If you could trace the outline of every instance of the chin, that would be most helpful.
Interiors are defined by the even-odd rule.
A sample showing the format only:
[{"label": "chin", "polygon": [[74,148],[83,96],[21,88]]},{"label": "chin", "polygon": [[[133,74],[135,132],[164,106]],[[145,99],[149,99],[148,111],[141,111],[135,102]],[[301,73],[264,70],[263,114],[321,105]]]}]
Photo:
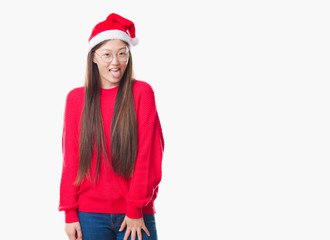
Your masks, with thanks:
[{"label": "chin", "polygon": [[122,78],[118,79],[112,79],[107,81],[110,82],[112,84],[119,84],[121,79]]},{"label": "chin", "polygon": [[110,79],[110,82],[115,83],[119,83],[121,80],[123,76],[122,74],[118,79],[116,78],[114,78]]}]

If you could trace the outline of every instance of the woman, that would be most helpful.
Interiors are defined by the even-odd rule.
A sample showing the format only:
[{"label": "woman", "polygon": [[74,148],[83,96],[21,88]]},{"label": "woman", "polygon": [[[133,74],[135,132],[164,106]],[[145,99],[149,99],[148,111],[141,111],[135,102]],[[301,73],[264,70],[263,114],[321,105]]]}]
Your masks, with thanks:
[{"label": "woman", "polygon": [[100,22],[95,26],[89,39],[90,50],[87,59],[87,69],[85,86],[76,88],[69,92],[66,99],[62,140],[63,158],[63,165],[60,189],[60,198],[59,211],[65,211],[66,232],[70,240],[77,239],[93,239],[98,240],[109,239],[157,239],[154,201],[157,196],[159,184],[161,180],[161,166],[164,148],[163,134],[156,107],[153,89],[148,83],[133,78],[131,47],[138,43],[133,22],[116,14],[110,14],[105,21]]}]

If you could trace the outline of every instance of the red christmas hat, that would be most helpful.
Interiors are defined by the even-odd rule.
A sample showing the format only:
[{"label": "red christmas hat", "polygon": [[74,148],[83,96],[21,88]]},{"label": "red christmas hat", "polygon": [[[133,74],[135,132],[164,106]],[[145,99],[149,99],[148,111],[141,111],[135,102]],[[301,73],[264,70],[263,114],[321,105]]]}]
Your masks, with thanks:
[{"label": "red christmas hat", "polygon": [[118,39],[122,40],[126,42],[131,46],[135,46],[138,44],[138,40],[135,36],[135,26],[133,22],[114,13],[112,13],[103,21],[98,23],[93,29],[88,41],[89,41],[89,50],[90,50],[99,43],[105,40]]}]

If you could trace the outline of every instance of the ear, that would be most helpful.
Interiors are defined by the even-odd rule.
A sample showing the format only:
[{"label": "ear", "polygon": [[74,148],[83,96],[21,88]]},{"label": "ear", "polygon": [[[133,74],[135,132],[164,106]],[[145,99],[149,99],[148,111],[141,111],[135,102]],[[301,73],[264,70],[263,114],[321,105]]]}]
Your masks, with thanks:
[{"label": "ear", "polygon": [[94,55],[92,60],[93,62],[93,63],[97,64],[96,60],[95,59],[95,55]]}]

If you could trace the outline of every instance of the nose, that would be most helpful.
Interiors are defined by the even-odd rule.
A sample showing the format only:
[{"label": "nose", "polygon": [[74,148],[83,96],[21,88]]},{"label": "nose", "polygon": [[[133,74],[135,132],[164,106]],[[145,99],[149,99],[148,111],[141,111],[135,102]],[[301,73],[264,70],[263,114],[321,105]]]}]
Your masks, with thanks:
[{"label": "nose", "polygon": [[114,64],[118,64],[119,62],[117,58],[117,55],[114,55],[111,63]]}]

